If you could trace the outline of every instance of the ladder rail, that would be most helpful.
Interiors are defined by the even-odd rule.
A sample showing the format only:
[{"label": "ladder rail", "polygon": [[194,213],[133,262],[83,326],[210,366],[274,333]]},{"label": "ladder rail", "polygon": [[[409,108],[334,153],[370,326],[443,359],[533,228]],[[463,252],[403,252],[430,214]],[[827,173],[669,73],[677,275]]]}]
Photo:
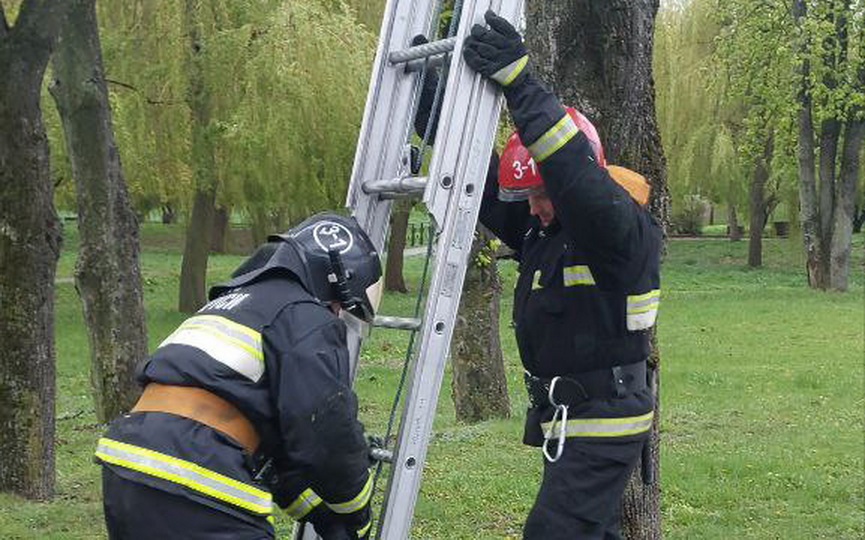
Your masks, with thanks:
[{"label": "ladder rail", "polygon": [[[430,35],[437,0],[387,0],[352,172],[346,204],[370,237],[377,250],[383,253],[393,198],[423,191],[423,202],[433,219],[433,232],[438,240],[431,260],[432,272],[422,319],[379,317],[376,325],[417,331],[415,353],[411,363],[395,449],[382,451],[391,467],[376,535],[378,539],[399,540],[408,538],[455,322],[482,197],[502,101],[498,87],[471,70],[462,60],[462,44],[474,23],[483,23],[483,14],[490,8],[514,23],[521,17],[523,0],[461,0],[460,24],[454,37],[410,48],[411,39],[418,34]],[[448,81],[441,99],[437,144],[433,147],[427,177],[412,177],[407,141],[413,130],[412,119],[420,88],[420,72],[425,65],[444,64],[450,56]],[[370,326],[350,316],[347,320],[351,375],[353,380],[362,341]],[[307,540],[318,538],[308,525],[294,536]]]}]

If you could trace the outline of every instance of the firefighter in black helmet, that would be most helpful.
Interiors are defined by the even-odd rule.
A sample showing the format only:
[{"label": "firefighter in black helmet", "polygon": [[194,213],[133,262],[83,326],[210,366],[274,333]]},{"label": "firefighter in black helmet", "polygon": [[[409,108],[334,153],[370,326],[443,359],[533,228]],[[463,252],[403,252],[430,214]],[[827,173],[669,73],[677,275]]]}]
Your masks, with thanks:
[{"label": "firefighter in black helmet", "polygon": [[374,290],[381,274],[379,257],[368,237],[353,218],[320,213],[281,235],[274,236],[234,272],[231,280],[210,289],[210,302],[168,336],[140,368],[139,379],[145,390],[132,412],[114,421],[97,445],[96,458],[103,466],[103,493],[106,524],[111,539],[261,539],[274,537],[272,510],[274,502],[296,519],[311,522],[324,539],[367,539],[370,528],[371,481],[367,441],[357,417],[357,399],[350,386],[346,330],[340,311],[370,322],[375,312]]}]

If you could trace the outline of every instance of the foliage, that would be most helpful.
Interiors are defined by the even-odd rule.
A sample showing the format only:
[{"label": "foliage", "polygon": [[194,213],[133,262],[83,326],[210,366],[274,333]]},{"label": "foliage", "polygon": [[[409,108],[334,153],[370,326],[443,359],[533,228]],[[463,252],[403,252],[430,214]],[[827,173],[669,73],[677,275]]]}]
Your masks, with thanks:
[{"label": "foliage", "polygon": [[[380,18],[383,2],[309,0],[246,2],[218,0],[208,3],[202,13],[204,80],[209,89],[211,117],[207,132],[214,142],[219,204],[245,211],[270,229],[306,213],[342,204],[352,163],[355,137],[360,123],[374,48],[374,36],[359,19],[368,22]],[[105,65],[110,85],[115,131],[130,194],[140,214],[167,203],[182,211],[190,209],[192,190],[190,134],[191,120],[185,96],[189,88],[185,62],[188,39],[183,30],[183,3],[138,1],[98,5]],[[64,179],[68,170],[56,120],[49,120],[48,126],[54,151],[53,167],[56,179]],[[72,194],[62,182],[57,201],[60,208],[71,208]]]},{"label": "foliage", "polygon": [[683,234],[697,236],[701,234],[704,220],[704,215],[708,205],[708,201],[698,195],[686,195],[680,205],[678,205],[673,214],[672,221],[673,230],[679,234]]}]

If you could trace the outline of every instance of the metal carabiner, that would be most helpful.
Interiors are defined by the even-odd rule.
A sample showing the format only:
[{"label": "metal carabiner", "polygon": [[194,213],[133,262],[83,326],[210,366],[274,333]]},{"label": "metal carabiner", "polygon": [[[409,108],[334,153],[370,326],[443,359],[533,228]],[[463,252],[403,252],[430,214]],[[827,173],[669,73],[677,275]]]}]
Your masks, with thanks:
[{"label": "metal carabiner", "polygon": [[[564,404],[558,404],[554,398],[554,392],[555,386],[560,377],[556,376],[551,381],[548,395],[549,403],[555,407],[555,411],[549,428],[544,434],[543,453],[545,457],[550,463],[554,463],[559,460],[563,453],[567,430],[568,406]],[[555,455],[551,457],[548,447],[557,423],[559,424],[556,451]]]}]

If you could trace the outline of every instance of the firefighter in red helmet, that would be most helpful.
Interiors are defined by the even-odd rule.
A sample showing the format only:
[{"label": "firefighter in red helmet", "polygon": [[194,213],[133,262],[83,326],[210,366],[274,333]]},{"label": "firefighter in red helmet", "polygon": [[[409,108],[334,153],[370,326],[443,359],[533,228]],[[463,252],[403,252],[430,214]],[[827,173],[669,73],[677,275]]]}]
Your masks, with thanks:
[{"label": "firefighter in red helmet", "polygon": [[650,331],[658,311],[661,228],[646,209],[650,187],[640,175],[622,168],[607,166],[599,136],[590,122],[575,110],[566,108],[532,73],[521,37],[508,22],[488,11],[485,26],[475,25],[463,48],[466,64],[501,86],[517,131],[509,140],[493,178],[488,176],[480,220],[515,251],[520,264],[512,316],[531,404],[526,419],[524,442],[544,448],[544,474],[538,496],[524,526],[525,539],[618,539],[620,498],[644,447],[653,419],[654,401],[647,370]]},{"label": "firefighter in red helmet", "polygon": [[[527,52],[519,33],[505,20],[488,11],[485,26],[475,24],[462,49],[467,65],[501,86],[517,131],[509,139],[498,162],[494,154],[487,177],[479,220],[515,251],[519,266],[512,317],[530,401],[523,442],[543,448],[544,474],[537,498],[524,526],[524,538],[533,540],[620,539],[620,498],[644,447],[653,421],[654,400],[646,361],[649,353],[649,333],[658,313],[661,228],[646,209],[650,186],[638,173],[607,164],[598,133],[588,119],[574,109],[566,109],[532,72]],[[421,133],[434,116],[429,110],[434,81],[425,83],[415,127]]]}]

